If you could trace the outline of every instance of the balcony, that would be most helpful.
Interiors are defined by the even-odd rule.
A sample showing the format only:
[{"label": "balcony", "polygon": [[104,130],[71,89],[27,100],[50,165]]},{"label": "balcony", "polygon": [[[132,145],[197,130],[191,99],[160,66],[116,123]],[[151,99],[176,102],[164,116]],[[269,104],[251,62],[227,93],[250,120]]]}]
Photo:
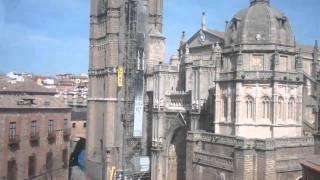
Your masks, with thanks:
[{"label": "balcony", "polygon": [[64,129],[63,132],[63,137],[65,141],[69,141],[70,139],[71,133],[71,129],[67,128],[69,129]]},{"label": "balcony", "polygon": [[38,145],[40,137],[39,134],[39,132],[31,132],[30,135],[30,141],[31,145]]},{"label": "balcony", "polygon": [[47,138],[49,143],[51,144],[55,142],[56,138],[56,134],[53,130],[53,132],[48,132],[48,137]]},{"label": "balcony", "polygon": [[10,149],[15,150],[19,148],[20,138],[20,136],[18,135],[11,135],[10,137],[9,135],[8,144],[10,148]]}]

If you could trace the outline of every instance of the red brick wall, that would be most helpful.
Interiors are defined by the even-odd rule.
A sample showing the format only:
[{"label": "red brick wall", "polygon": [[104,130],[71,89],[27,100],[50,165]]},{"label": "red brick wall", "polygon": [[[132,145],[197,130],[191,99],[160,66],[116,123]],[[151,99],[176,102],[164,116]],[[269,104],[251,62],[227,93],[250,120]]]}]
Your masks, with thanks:
[{"label": "red brick wall", "polygon": [[[18,168],[18,179],[23,179],[28,177],[28,164],[29,156],[36,154],[36,175],[46,174],[45,164],[47,152],[52,151],[54,159],[54,168],[55,170],[54,177],[58,179],[64,179],[67,174],[67,170],[62,168],[63,163],[62,160],[62,153],[63,149],[68,148],[68,141],[65,141],[63,137],[64,119],[68,119],[70,128],[70,110],[54,109],[47,109],[25,110],[18,109],[16,110],[4,111],[0,109],[0,119],[2,126],[0,126],[0,135],[2,142],[2,146],[0,150],[0,158],[1,162],[0,173],[0,178],[7,176],[7,161],[13,158],[16,160]],[[9,127],[10,122],[16,122],[17,124],[16,134],[20,136],[19,148],[15,151],[10,150],[8,145]],[[31,124],[35,119],[37,122],[37,132],[39,132],[40,137],[38,146],[31,146],[30,140]],[[54,129],[56,133],[56,139],[55,143],[49,144],[47,139],[48,133],[48,120],[54,120]]]}]

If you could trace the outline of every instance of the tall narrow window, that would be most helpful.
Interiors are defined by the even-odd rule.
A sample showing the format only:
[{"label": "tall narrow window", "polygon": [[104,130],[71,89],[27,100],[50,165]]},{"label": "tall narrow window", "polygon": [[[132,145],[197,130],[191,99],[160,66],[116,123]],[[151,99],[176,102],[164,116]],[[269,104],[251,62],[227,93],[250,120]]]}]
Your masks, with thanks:
[{"label": "tall narrow window", "polygon": [[288,104],[288,119],[294,120],[295,118],[295,102],[294,98],[290,98]]},{"label": "tall narrow window", "polygon": [[227,120],[228,114],[228,101],[226,97],[223,97],[222,100],[222,107],[223,117],[226,121]]},{"label": "tall narrow window", "polygon": [[262,114],[263,112],[263,118],[266,119],[270,119],[270,103],[271,105],[270,100],[268,97],[263,97],[262,102],[263,110]]},{"label": "tall narrow window", "polygon": [[224,62],[222,58],[220,61],[221,69],[224,70]]},{"label": "tall narrow window", "polygon": [[18,168],[17,170],[17,165],[15,160],[10,160],[9,162],[8,160],[7,169],[7,179],[10,180],[17,180],[17,172]]},{"label": "tall narrow window", "polygon": [[46,166],[47,170],[51,170],[53,167],[53,154],[51,151],[47,153],[46,158]]},{"label": "tall narrow window", "polygon": [[36,131],[37,121],[32,121],[31,124],[31,135],[34,136],[36,135],[37,129]]},{"label": "tall narrow window", "polygon": [[10,122],[9,129],[9,139],[11,139],[15,138],[16,134],[16,122]]},{"label": "tall narrow window", "polygon": [[64,130],[67,130],[68,128],[68,120],[66,119],[64,119]]},{"label": "tall narrow window", "polygon": [[48,125],[48,133],[53,133],[53,127],[54,123],[53,125],[54,121],[53,120],[49,120]]},{"label": "tall narrow window", "polygon": [[252,97],[248,96],[247,96],[246,100],[245,104],[246,102],[246,117],[249,119],[253,119],[254,113],[254,106],[253,101],[254,101]]},{"label": "tall narrow window", "polygon": [[280,120],[284,120],[284,99],[281,97],[279,97],[278,102],[278,117]]},{"label": "tall narrow window", "polygon": [[29,164],[28,169],[28,173],[29,177],[35,176],[36,172],[36,156],[34,155],[30,156],[29,157],[29,161],[28,166]]},{"label": "tall narrow window", "polygon": [[62,155],[63,167],[66,168],[67,168],[68,164],[68,149],[63,149]]}]

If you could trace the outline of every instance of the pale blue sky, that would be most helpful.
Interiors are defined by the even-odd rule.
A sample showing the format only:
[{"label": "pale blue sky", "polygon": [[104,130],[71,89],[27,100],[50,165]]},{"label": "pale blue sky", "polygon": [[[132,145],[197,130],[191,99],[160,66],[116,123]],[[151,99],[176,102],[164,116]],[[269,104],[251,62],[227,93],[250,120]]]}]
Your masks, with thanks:
[{"label": "pale blue sky", "polygon": [[[32,72],[38,74],[46,74],[51,75],[59,73],[78,73],[87,72],[88,60],[89,3],[89,0],[0,0],[0,73],[5,73],[9,71]],[[181,31],[185,30],[188,38],[199,29],[200,25],[201,14],[204,10],[207,15],[207,27],[224,31],[225,20],[230,20],[237,11],[249,5],[249,0],[164,0],[165,11],[164,32],[167,39],[167,48],[166,53],[168,57],[176,52]],[[320,5],[320,0],[271,0],[272,5],[284,12],[289,18],[296,37],[297,41],[307,44],[313,45],[315,39],[320,39],[320,15],[319,11]]]}]

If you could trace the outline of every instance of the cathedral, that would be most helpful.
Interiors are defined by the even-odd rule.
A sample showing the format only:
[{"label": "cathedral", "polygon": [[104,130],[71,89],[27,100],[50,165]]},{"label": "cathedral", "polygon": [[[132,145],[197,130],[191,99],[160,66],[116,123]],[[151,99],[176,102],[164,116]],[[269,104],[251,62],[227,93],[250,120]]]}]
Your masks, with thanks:
[{"label": "cathedral", "polygon": [[319,118],[319,86],[320,78],[319,51],[317,40],[313,46],[302,45],[296,42],[289,19],[285,14],[273,7],[271,0],[250,0],[247,7],[236,13],[231,20],[227,22],[224,33],[207,27],[204,12],[199,30],[188,40],[182,32],[177,54],[173,54],[168,64],[165,59],[165,38],[162,31],[163,25],[163,0],[91,0],[90,31],[89,96],[88,100],[87,173],[88,177],[95,179],[121,179],[182,180],[212,180],[295,180],[301,177],[300,161],[309,158],[319,158],[320,151]]}]

